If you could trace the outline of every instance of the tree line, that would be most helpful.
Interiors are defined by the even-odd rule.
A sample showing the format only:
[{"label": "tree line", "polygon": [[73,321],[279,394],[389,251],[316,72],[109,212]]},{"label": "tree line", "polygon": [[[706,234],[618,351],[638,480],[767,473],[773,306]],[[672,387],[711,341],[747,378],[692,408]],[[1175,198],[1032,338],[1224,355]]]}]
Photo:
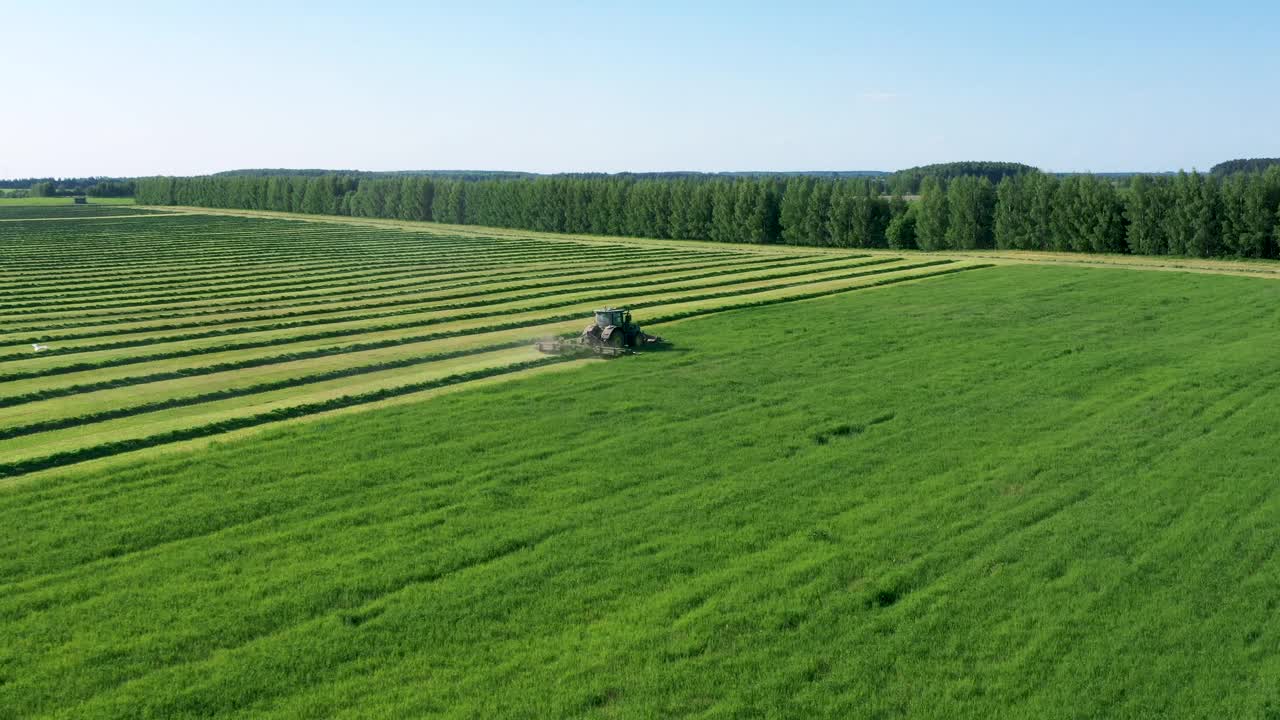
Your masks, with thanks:
[{"label": "tree line", "polygon": [[997,183],[1007,176],[1036,172],[1037,168],[1024,164],[1011,162],[963,161],[957,162],[933,164],[909,168],[892,173],[884,179],[886,192],[898,194],[915,194],[919,192],[925,177],[933,177],[944,181],[965,176],[986,177],[991,183]]},{"label": "tree line", "polygon": [[939,250],[983,248],[1273,258],[1279,256],[1280,165],[1263,171],[1221,177],[1196,173],[1133,177],[1125,184],[1091,175],[1056,176],[1033,170],[1007,174],[997,183],[985,175],[923,176],[915,199],[885,195],[883,185],[873,178],[826,178],[806,176],[639,178],[628,176],[558,176],[470,181],[458,178],[419,176],[364,178],[343,175],[250,177],[244,176],[140,179],[136,195],[141,204],[187,205],[417,220],[559,232],[813,246]]},{"label": "tree line", "polygon": [[98,177],[80,178],[30,178],[10,180],[0,180],[0,189],[11,190],[15,196],[50,197],[81,195],[88,195],[100,197],[128,197],[134,194],[134,181],[129,179]]},{"label": "tree line", "polygon": [[1280,165],[1280,158],[1250,158],[1246,159],[1235,159],[1216,164],[1210,170],[1211,174],[1218,175],[1225,175],[1246,172],[1262,172],[1275,165]]}]

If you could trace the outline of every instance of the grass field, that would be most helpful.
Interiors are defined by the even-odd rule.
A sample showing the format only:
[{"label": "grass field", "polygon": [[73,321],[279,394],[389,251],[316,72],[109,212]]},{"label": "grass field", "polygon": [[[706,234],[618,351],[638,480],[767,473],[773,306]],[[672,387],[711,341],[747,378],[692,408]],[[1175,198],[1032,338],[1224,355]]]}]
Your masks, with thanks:
[{"label": "grass field", "polygon": [[730,308],[774,303],[944,275],[982,267],[981,262],[680,243],[649,245],[566,239],[470,236],[334,223],[185,214],[85,219],[34,218],[0,223],[0,469],[1,478],[404,397],[565,361],[539,355],[529,344],[540,337],[579,331],[595,306],[630,305],[649,326]]},{"label": "grass field", "polygon": [[135,207],[132,198],[91,198],[87,204],[74,204],[69,197],[11,198],[0,197],[0,222],[19,220],[74,218],[78,219],[130,215],[153,215],[156,211]]},{"label": "grass field", "polygon": [[0,492],[0,624],[0,705],[13,717],[974,717],[1267,717],[1280,708],[1276,452],[1268,430],[1280,421],[1275,343],[1280,284],[1231,276],[1004,265],[893,287],[697,317],[665,325],[675,349],[480,387],[418,403],[271,429],[250,439],[106,470],[39,474]]},{"label": "grass field", "polygon": [[[26,197],[20,198],[0,196],[0,207],[24,206],[45,207],[74,206],[73,199],[69,197]],[[135,205],[135,200],[131,197],[90,197],[87,204],[92,205],[109,205],[113,206],[128,205]]]}]

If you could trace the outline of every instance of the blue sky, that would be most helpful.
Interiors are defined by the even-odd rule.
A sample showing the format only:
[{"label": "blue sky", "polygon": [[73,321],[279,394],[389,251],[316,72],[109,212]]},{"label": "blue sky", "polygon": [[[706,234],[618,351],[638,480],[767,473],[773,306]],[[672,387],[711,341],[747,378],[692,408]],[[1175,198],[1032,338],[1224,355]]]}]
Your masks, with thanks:
[{"label": "blue sky", "polygon": [[1204,169],[1225,158],[1280,155],[1280,2],[997,2],[690,3],[278,2],[37,3],[0,1],[0,44],[6,55],[0,100],[0,177],[203,173],[240,167],[316,167],[374,169],[513,169],[533,171],[884,169],[963,159],[1022,161],[1054,171]]}]

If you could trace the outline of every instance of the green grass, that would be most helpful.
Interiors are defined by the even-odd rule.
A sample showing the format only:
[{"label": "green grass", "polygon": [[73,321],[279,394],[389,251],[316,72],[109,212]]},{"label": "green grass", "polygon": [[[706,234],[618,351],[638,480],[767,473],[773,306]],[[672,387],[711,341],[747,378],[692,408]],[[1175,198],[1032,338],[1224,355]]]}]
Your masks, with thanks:
[{"label": "green grass", "polygon": [[695,318],[660,327],[676,348],[464,391],[419,403],[279,428],[250,439],[122,467],[29,477],[0,491],[0,707],[13,717],[1037,717],[1264,717],[1280,708],[1277,452],[1269,430],[1280,422],[1280,357],[1276,353],[1280,284],[1223,276],[1012,266]]},{"label": "green grass", "polygon": [[[0,207],[29,206],[72,206],[74,200],[70,197],[31,197],[17,198],[0,195]],[[136,201],[131,197],[91,197],[87,199],[89,205],[133,205]]]},{"label": "green grass", "polygon": [[160,214],[159,211],[135,207],[131,198],[92,198],[87,204],[74,204],[71,198],[0,198],[0,221],[30,220],[35,219],[40,220],[99,217],[150,215]]},{"label": "green grass", "polygon": [[600,304],[631,305],[645,322],[841,292],[979,267],[975,262],[745,246],[586,240],[572,237],[456,235],[447,229],[406,229],[290,219],[171,214],[130,217],[46,217],[59,207],[12,207],[38,216],[0,222],[0,478],[174,443],[435,392],[441,388],[528,369],[530,358],[506,351],[548,336],[578,331]]}]

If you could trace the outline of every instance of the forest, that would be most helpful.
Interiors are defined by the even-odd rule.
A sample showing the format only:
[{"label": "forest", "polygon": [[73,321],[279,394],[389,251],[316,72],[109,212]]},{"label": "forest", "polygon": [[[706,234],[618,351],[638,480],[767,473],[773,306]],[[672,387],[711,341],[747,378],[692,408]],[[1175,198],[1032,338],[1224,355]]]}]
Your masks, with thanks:
[{"label": "forest", "polygon": [[129,197],[135,193],[135,180],[129,179],[102,177],[60,178],[46,177],[44,178],[26,178],[6,180],[0,180],[0,190],[7,190],[19,196],[50,197],[85,195],[100,197]]},{"label": "forest", "polygon": [[1273,166],[1280,165],[1280,158],[1250,158],[1246,159],[1236,159],[1218,163],[1211,168],[1210,173],[1216,175],[1227,175],[1239,173],[1262,172]]},{"label": "forest", "polygon": [[1280,165],[1264,171],[1220,176],[1197,173],[1132,177],[1126,184],[1090,175],[1057,176],[1033,170],[1007,174],[997,183],[985,175],[923,176],[915,198],[884,194],[882,183],[873,178],[766,177],[649,179],[618,176],[470,180],[419,175],[366,179],[350,175],[290,176],[157,177],[137,181],[137,199],[140,204],[200,206],[386,218],[590,234],[816,246],[939,250],[988,248],[1199,256],[1278,257],[1277,216],[1280,211]]},{"label": "forest", "polygon": [[945,181],[964,176],[984,177],[992,183],[997,183],[1007,176],[1036,172],[1037,168],[1022,163],[981,161],[964,161],[958,162],[932,164],[899,170],[885,178],[885,192],[897,194],[914,194],[919,192],[925,178],[932,177]]}]

